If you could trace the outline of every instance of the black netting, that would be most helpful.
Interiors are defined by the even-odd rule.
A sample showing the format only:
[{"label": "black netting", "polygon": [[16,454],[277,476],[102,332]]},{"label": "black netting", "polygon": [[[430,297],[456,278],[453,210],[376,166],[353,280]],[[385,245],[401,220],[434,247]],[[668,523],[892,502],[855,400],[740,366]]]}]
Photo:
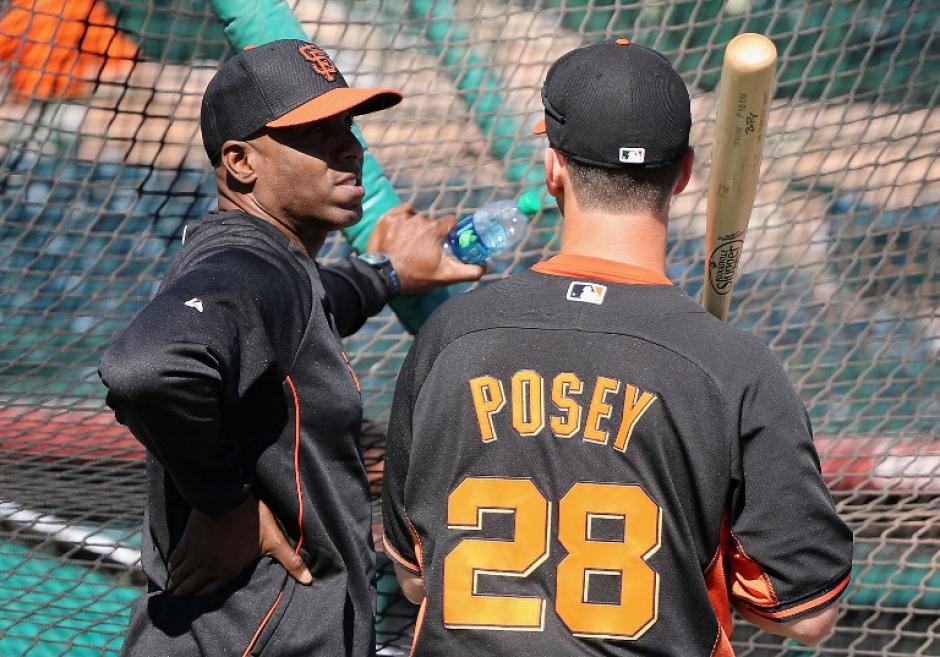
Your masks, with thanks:
[{"label": "black netting", "polygon": [[[360,121],[370,148],[401,197],[434,214],[459,213],[539,185],[541,141],[528,130],[540,116],[539,89],[550,62],[572,46],[621,35],[665,51],[691,86],[697,166],[691,186],[672,208],[668,274],[690,294],[698,294],[702,281],[705,196],[721,57],[726,41],[741,31],[760,31],[774,39],[781,57],[778,88],[770,119],[763,173],[728,321],[761,337],[785,363],[813,417],[823,464],[841,511],[857,534],[853,579],[835,635],[818,648],[799,648],[740,623],[734,639],[737,655],[940,655],[940,314],[940,112],[940,3],[935,0],[747,0],[454,2],[450,1],[291,2],[307,34],[332,53],[352,84],[399,87],[408,98],[399,108]],[[107,414],[95,369],[103,348],[153,294],[186,223],[214,204],[214,188],[199,140],[198,113],[202,90],[229,48],[208,3],[201,0],[13,0],[0,12],[0,656],[116,655],[139,578],[135,565],[143,491],[142,448]],[[397,371],[411,339],[388,310],[348,341],[370,422],[367,455],[379,493],[382,432]],[[399,596],[389,564],[380,558],[378,639],[386,655],[407,650],[415,610]],[[557,213],[538,215],[524,242],[494,265],[486,280],[507,276],[558,248]],[[321,254],[327,261],[347,251],[338,236]]]}]

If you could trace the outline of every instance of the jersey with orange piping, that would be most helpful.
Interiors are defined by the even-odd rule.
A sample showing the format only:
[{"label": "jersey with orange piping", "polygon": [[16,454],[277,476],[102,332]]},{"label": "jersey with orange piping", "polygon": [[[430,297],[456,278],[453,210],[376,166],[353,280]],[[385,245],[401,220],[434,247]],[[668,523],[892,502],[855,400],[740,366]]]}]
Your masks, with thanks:
[{"label": "jersey with orange piping", "polygon": [[390,556],[424,578],[427,595],[414,655],[586,654],[702,657],[731,655],[731,604],[743,605],[772,620],[791,620],[829,605],[845,590],[851,562],[852,534],[838,516],[820,473],[807,414],[778,361],[760,341],[715,319],[658,273],[592,258],[562,256],[455,300],[438,311],[419,334],[401,372],[389,427],[384,501],[385,539]]},{"label": "jersey with orange piping", "polygon": [[[356,258],[321,268],[273,226],[239,212],[209,213],[187,236],[158,293],[106,353],[99,368],[117,419],[127,425],[148,450],[148,497],[142,549],[143,569],[150,582],[146,594],[135,604],[122,654],[129,656],[214,657],[257,654],[371,654],[374,650],[371,506],[359,438],[362,419],[361,397],[341,340],[384,306],[389,293],[380,275]],[[178,544],[192,508],[214,515],[238,504],[250,490],[267,503],[315,579],[310,587],[297,584],[279,563],[265,557],[213,594],[196,596],[167,595],[167,559]]]}]

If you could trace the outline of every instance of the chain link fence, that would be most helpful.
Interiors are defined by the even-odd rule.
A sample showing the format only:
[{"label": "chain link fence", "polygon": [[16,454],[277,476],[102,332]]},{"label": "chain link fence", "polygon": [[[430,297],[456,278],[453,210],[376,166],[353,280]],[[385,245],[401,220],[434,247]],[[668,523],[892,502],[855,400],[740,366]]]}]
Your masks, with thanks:
[{"label": "chain link fence", "polygon": [[[702,286],[705,195],[723,46],[739,31],[760,31],[775,40],[781,58],[758,194],[728,321],[764,339],[782,360],[813,417],[822,464],[842,513],[856,534],[855,568],[835,634],[821,646],[807,649],[739,624],[733,640],[737,655],[940,655],[940,111],[940,3],[936,0],[710,0],[454,2],[389,0],[301,1],[290,3],[308,35],[333,55],[351,84],[399,87],[407,100],[392,111],[361,118],[364,137],[400,196],[431,215],[468,212],[485,202],[539,188],[542,141],[529,131],[541,114],[540,87],[550,63],[570,47],[621,35],[666,52],[691,86],[697,164],[691,185],[672,207],[668,275],[692,296]],[[138,537],[144,487],[143,450],[107,413],[95,369],[102,350],[154,293],[186,225],[214,205],[214,186],[199,138],[200,95],[229,47],[208,3],[199,0],[14,0],[0,9],[0,655],[33,657],[117,655],[129,607],[140,589]],[[382,437],[397,371],[412,339],[387,309],[348,341],[368,418],[366,454],[376,493],[380,490]],[[377,636],[383,654],[406,653],[415,610],[399,596],[388,562],[380,556]],[[525,241],[495,263],[482,284],[512,274],[555,252],[559,246],[558,213],[547,209],[534,219]],[[350,247],[338,236],[324,247],[323,261],[342,257]]]}]

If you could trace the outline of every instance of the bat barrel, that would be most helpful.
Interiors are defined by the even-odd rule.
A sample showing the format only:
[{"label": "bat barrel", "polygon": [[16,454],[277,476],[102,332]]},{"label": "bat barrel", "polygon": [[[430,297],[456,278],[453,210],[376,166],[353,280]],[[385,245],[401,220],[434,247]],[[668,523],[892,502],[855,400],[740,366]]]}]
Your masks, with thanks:
[{"label": "bat barrel", "polygon": [[744,74],[752,74],[775,70],[777,58],[777,51],[773,42],[765,36],[754,33],[745,33],[737,36],[728,43],[724,59],[724,66]]},{"label": "bat barrel", "polygon": [[727,317],[731,293],[755,196],[762,156],[767,117],[772,93],[777,54],[773,42],[760,34],[746,33],[733,38],[726,49],[722,71],[707,204],[706,269],[703,304],[707,310],[720,319]]}]

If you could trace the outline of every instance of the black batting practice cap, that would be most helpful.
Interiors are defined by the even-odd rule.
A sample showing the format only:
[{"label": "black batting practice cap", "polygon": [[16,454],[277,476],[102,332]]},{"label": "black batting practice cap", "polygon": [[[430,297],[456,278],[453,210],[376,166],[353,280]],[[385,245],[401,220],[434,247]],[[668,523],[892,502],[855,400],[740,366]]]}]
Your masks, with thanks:
[{"label": "black batting practice cap", "polygon": [[349,86],[331,58],[323,49],[312,43],[292,39],[274,41],[239,53],[224,63],[210,82],[203,97],[201,112],[201,131],[205,150],[212,161],[219,157],[224,141],[245,139],[264,127],[285,127],[315,122],[348,111],[358,115],[386,109],[400,102],[403,95],[391,89],[353,88]]},{"label": "black batting practice cap", "polygon": [[631,42],[627,39],[616,39],[575,49],[560,57],[549,69],[542,91],[545,118],[534,127],[535,134],[547,134],[550,145],[576,161],[596,166],[612,168],[640,166],[653,168],[677,161],[688,150],[691,122],[690,97],[685,83],[667,59],[657,51]]}]

